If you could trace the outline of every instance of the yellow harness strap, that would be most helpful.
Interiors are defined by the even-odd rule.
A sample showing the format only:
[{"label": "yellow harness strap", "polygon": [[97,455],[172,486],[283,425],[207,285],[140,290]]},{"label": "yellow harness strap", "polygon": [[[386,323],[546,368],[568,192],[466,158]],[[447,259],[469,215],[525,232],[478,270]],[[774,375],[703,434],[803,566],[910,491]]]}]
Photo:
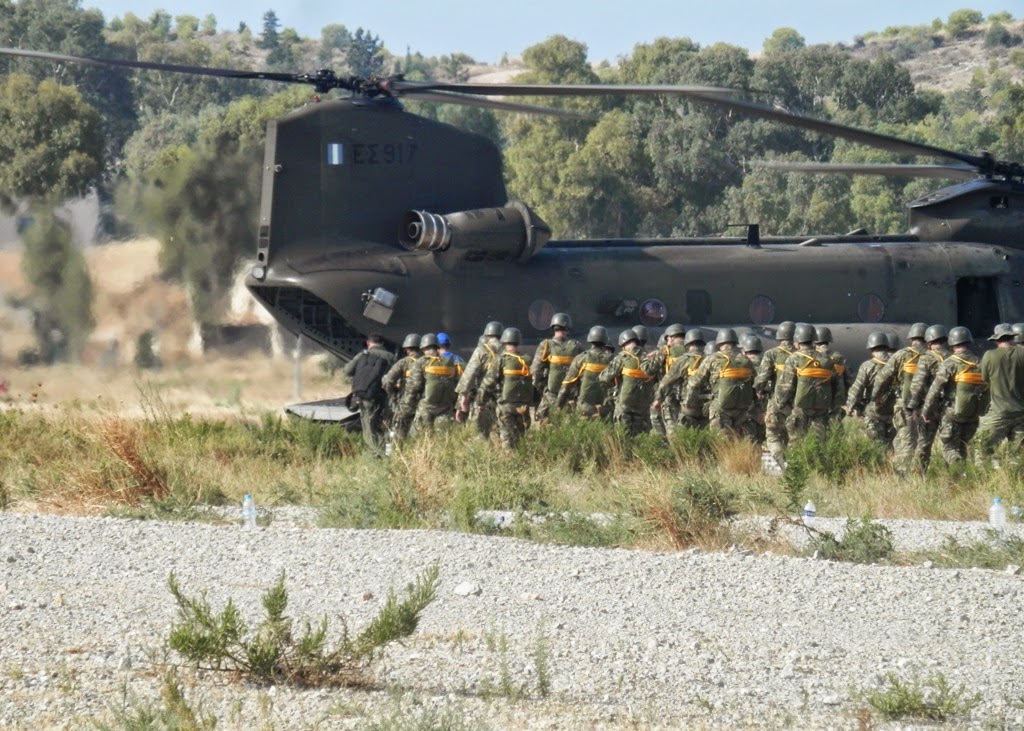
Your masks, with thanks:
[{"label": "yellow harness strap", "polygon": [[966,367],[955,374],[954,379],[955,382],[979,385],[985,384],[983,377],[976,369],[978,368],[978,363],[974,363],[954,354],[952,358],[964,364]]},{"label": "yellow harness strap", "polygon": [[503,375],[508,376],[514,376],[529,377],[531,372],[529,367],[525,360],[519,356],[508,352],[506,355],[510,356],[517,360],[521,364],[521,369],[503,369]]},{"label": "yellow harness strap", "polygon": [[820,380],[827,380],[831,379],[835,372],[834,370],[822,368],[807,367],[795,370],[798,377],[809,378]]},{"label": "yellow harness strap", "polygon": [[653,379],[653,377],[645,373],[642,369],[636,368],[623,368],[621,371],[622,375],[639,380],[649,381]]},{"label": "yellow harness strap", "polygon": [[753,378],[753,370],[749,368],[723,368],[719,374],[719,378],[734,380],[749,380]]},{"label": "yellow harness strap", "polygon": [[584,371],[594,373],[599,373],[603,371],[608,367],[607,364],[601,363],[584,363],[582,366],[581,371]]},{"label": "yellow harness strap", "polygon": [[879,365],[882,366],[886,365],[886,361],[881,360],[876,357],[873,356],[871,360]]},{"label": "yellow harness strap", "polygon": [[570,365],[573,359],[573,356],[552,355],[546,359],[552,364],[559,365]]},{"label": "yellow harness strap", "polygon": [[691,367],[687,369],[687,375],[691,377],[696,374],[699,368],[699,365],[704,355],[698,355],[696,359],[693,363]]},{"label": "yellow harness strap", "polygon": [[425,373],[440,376],[451,377],[456,374],[456,368],[451,366],[426,366],[424,369]]}]

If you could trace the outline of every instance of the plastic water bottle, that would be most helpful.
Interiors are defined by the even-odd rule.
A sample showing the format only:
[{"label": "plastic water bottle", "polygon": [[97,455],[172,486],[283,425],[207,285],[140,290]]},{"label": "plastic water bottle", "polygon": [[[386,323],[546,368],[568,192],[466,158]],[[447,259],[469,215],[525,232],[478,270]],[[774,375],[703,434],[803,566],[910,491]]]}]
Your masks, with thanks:
[{"label": "plastic water bottle", "polygon": [[1001,535],[1004,531],[1006,523],[1006,514],[1005,507],[1002,505],[1000,497],[995,497],[989,509],[989,522],[990,528]]},{"label": "plastic water bottle", "polygon": [[803,508],[802,519],[805,526],[811,527],[814,525],[816,514],[816,506],[812,501],[808,501]]},{"label": "plastic water bottle", "polygon": [[247,528],[256,528],[256,509],[254,501],[251,494],[245,494],[243,499],[242,508],[243,525]]}]

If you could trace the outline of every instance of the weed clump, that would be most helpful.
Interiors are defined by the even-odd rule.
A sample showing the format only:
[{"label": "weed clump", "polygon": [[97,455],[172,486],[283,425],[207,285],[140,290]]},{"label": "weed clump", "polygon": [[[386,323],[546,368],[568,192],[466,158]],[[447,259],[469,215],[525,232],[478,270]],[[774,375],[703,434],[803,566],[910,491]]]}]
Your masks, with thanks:
[{"label": "weed clump", "polygon": [[392,591],[380,612],[359,635],[350,638],[345,630],[337,647],[327,648],[328,621],[325,617],[314,627],[306,620],[299,635],[294,632],[293,620],[285,614],[288,602],[284,572],[262,598],[265,616],[252,633],[231,599],[220,613],[215,613],[203,595],[195,599],[185,595],[173,573],[168,578],[169,588],[178,606],[179,622],[172,627],[169,639],[170,648],[203,669],[234,672],[254,681],[274,684],[283,683],[305,686],[359,686],[370,682],[372,669],[386,645],[415,633],[422,612],[435,599],[439,568],[435,563],[408,586],[405,598],[400,600]]},{"label": "weed clump", "polygon": [[820,557],[829,560],[859,563],[876,563],[890,558],[895,550],[891,532],[886,526],[872,522],[869,518],[865,517],[859,520],[848,519],[842,539],[827,531],[820,532],[812,539],[809,550],[816,551]]},{"label": "weed clump", "polygon": [[967,715],[982,701],[980,694],[969,695],[963,686],[952,688],[944,675],[939,672],[923,681],[916,676],[905,681],[890,671],[883,679],[884,687],[867,691],[862,694],[866,703],[886,720],[909,719],[940,722]]}]

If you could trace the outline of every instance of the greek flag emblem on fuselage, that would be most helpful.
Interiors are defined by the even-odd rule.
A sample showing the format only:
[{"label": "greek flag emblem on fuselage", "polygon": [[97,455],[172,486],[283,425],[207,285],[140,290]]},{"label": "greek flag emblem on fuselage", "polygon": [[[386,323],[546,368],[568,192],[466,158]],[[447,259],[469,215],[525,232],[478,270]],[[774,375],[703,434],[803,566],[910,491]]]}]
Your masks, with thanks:
[{"label": "greek flag emblem on fuselage", "polygon": [[341,165],[344,163],[343,148],[343,143],[328,143],[327,148],[327,154],[326,161],[328,165]]}]

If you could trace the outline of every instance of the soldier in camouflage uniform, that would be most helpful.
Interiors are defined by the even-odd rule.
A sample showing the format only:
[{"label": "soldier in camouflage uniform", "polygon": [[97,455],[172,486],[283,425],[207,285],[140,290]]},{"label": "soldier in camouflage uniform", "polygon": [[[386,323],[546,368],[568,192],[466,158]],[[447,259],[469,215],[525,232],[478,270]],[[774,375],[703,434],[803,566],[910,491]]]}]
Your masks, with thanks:
[{"label": "soldier in camouflage uniform", "polygon": [[833,411],[841,377],[828,356],[814,350],[815,328],[811,325],[802,323],[794,329],[795,350],[784,363],[783,370],[778,378],[773,398],[777,409],[789,411],[786,427],[790,438],[798,437],[808,432],[815,434],[820,441],[825,439],[830,416]]},{"label": "soldier in camouflage uniform", "polygon": [[853,382],[854,376],[851,370],[847,368],[845,356],[831,347],[833,339],[830,328],[818,325],[815,329],[815,350],[831,359],[833,367],[840,376],[837,386],[837,391],[833,411],[830,418],[836,420],[841,420],[843,416],[843,407],[846,401],[846,395]]},{"label": "soldier in camouflage uniform", "polygon": [[882,409],[886,401],[895,396],[893,423],[895,434],[893,441],[893,460],[896,470],[902,473],[907,471],[912,464],[917,447],[919,429],[916,417],[909,409],[911,387],[920,357],[927,351],[924,338],[927,327],[925,323],[913,323],[908,334],[909,345],[893,354],[876,377],[873,397],[878,408]]},{"label": "soldier in camouflage uniform", "polygon": [[968,443],[977,431],[980,416],[988,406],[988,386],[984,383],[980,370],[980,358],[970,349],[974,338],[967,327],[955,327],[949,332],[948,343],[952,348],[952,354],[939,365],[921,408],[921,414],[926,423],[938,422],[937,436],[947,465],[966,459]]},{"label": "soldier in camouflage uniform", "polygon": [[503,446],[507,449],[514,449],[531,424],[530,410],[534,399],[534,389],[529,365],[523,357],[518,354],[518,347],[521,342],[521,333],[518,328],[510,327],[504,330],[500,339],[504,351],[492,360],[481,383],[477,401],[496,400],[499,435]]},{"label": "soldier in camouflage uniform", "polygon": [[796,324],[791,321],[783,321],[775,333],[779,344],[765,352],[762,356],[754,383],[756,398],[764,405],[765,417],[765,448],[777,460],[781,460],[788,441],[788,433],[786,429],[786,421],[789,415],[788,411],[781,411],[773,396],[778,376],[782,372],[785,362],[795,349],[792,340]]},{"label": "soldier in camouflage uniform", "polygon": [[856,378],[848,393],[844,412],[851,416],[863,416],[866,430],[875,441],[887,447],[891,444],[895,432],[892,423],[896,394],[892,388],[886,389],[886,397],[877,404],[874,399],[878,375],[885,366],[890,356],[888,339],[885,333],[877,331],[869,334],[866,345],[871,357],[860,365]]},{"label": "soldier in camouflage uniform", "polygon": [[997,328],[989,340],[996,342],[996,348],[985,353],[981,360],[980,370],[985,383],[989,385],[990,404],[979,425],[980,448],[986,454],[991,454],[999,443],[1009,440],[1019,450],[1024,444],[1024,349],[1015,345],[1015,335],[1012,328],[1002,329]]},{"label": "soldier in camouflage uniform", "polygon": [[[676,361],[686,354],[685,337],[685,327],[681,324],[671,324],[664,332],[663,341],[656,350],[648,356],[652,372],[658,373],[659,379],[663,379]],[[678,421],[680,404],[678,398],[678,389],[674,388],[666,393],[661,392],[660,385],[655,389],[655,399],[651,407],[651,420],[655,431],[667,438],[671,430]]]},{"label": "soldier in camouflage uniform", "polygon": [[705,390],[711,391],[711,398],[709,408],[709,424],[713,429],[748,438],[752,435],[749,426],[750,412],[754,399],[753,384],[755,372],[753,365],[743,352],[737,348],[738,336],[732,328],[720,329],[715,340],[717,351],[703,361],[694,375],[689,378],[687,385],[687,406],[692,408],[697,404],[698,394]]},{"label": "soldier in camouflage uniform", "polygon": [[405,354],[395,362],[382,379],[382,385],[388,397],[390,416],[390,427],[396,440],[404,439],[408,435],[415,412],[406,410],[402,405],[402,397],[407,379],[416,360],[420,355],[419,344],[422,337],[415,333],[408,333],[405,338],[402,346]]},{"label": "soldier in camouflage uniform", "polygon": [[609,387],[617,384],[618,388],[615,405],[614,422],[623,425],[630,436],[651,431],[650,408],[654,398],[655,376],[643,355],[638,335],[631,329],[621,332],[618,342],[621,350],[611,361],[608,367],[599,376],[599,380]]},{"label": "soldier in camouflage uniform", "polygon": [[420,341],[421,358],[416,361],[407,380],[402,399],[403,411],[414,413],[412,428],[414,434],[431,431],[439,424],[449,423],[454,419],[455,389],[458,378],[461,374],[461,368],[452,355],[440,352],[438,338],[432,334],[425,334]]},{"label": "soldier in camouflage uniform", "polygon": [[675,409],[676,415],[670,426],[702,427],[708,425],[703,416],[703,403],[691,408],[685,407],[687,381],[697,370],[704,357],[705,344],[703,333],[700,329],[692,329],[685,332],[682,341],[684,352],[675,359],[659,382],[655,392],[655,404],[664,407],[668,403],[671,414],[671,405],[674,401],[679,406]]},{"label": "soldier in camouflage uniform", "polygon": [[599,375],[606,369],[612,357],[605,347],[608,341],[607,330],[602,326],[595,326],[590,329],[587,339],[592,347],[576,356],[571,364],[557,396],[556,405],[561,409],[575,403],[575,414],[587,419],[601,418],[606,421],[610,421],[612,413],[607,409],[608,389],[599,379]]},{"label": "soldier in camouflage uniform", "polygon": [[551,317],[550,328],[553,332],[553,336],[542,341],[537,347],[531,367],[534,388],[542,397],[535,411],[537,425],[547,421],[549,412],[554,404],[573,359],[583,351],[582,345],[576,340],[569,337],[573,322],[567,313],[556,313]]},{"label": "soldier in camouflage uniform", "polygon": [[913,465],[918,469],[925,470],[929,464],[932,444],[935,438],[939,425],[937,421],[928,422],[921,418],[920,409],[936,374],[943,361],[951,355],[948,345],[946,328],[941,325],[931,325],[924,334],[929,350],[918,359],[918,366],[911,383],[911,390],[908,405],[910,411],[920,420],[917,447],[915,451]]},{"label": "soldier in camouflage uniform", "polygon": [[457,398],[456,420],[461,423],[469,420],[476,428],[480,437],[484,439],[489,439],[496,422],[495,403],[486,400],[481,404],[477,398],[479,387],[489,365],[501,351],[499,338],[503,331],[501,323],[492,320],[486,325],[479,343],[464,368],[463,373],[456,387]]},{"label": "soldier in camouflage uniform", "polygon": [[[764,444],[765,438],[765,402],[757,398],[755,390],[754,400],[751,406],[749,425],[751,435],[757,444]],[[741,337],[740,348],[751,362],[755,371],[755,380],[763,355],[763,345],[760,337],[754,334],[746,334]]]}]

